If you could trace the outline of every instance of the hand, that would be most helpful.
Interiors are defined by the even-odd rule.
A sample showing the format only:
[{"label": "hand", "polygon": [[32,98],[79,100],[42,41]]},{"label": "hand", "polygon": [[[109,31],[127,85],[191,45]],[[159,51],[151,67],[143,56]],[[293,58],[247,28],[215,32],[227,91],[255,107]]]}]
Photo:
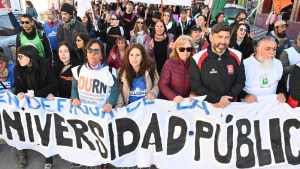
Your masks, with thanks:
[{"label": "hand", "polygon": [[154,100],[155,98],[155,94],[151,92],[150,92],[146,94],[145,98],[149,100]]},{"label": "hand", "polygon": [[113,60],[117,59],[116,58],[116,55],[114,53],[111,55]]},{"label": "hand", "polygon": [[169,48],[172,49],[173,49],[174,45],[174,40],[172,40],[169,44]]},{"label": "hand", "polygon": [[48,100],[54,100],[54,95],[51,93],[49,93],[46,98]]},{"label": "hand", "polygon": [[217,103],[212,104],[213,107],[218,108],[223,108]]},{"label": "hand", "polygon": [[94,19],[93,22],[93,26],[98,26],[98,23],[96,19]]},{"label": "hand", "polygon": [[130,31],[130,36],[133,37],[135,36],[133,31]]},{"label": "hand", "polygon": [[153,39],[151,39],[150,44],[150,48],[151,50],[154,49],[154,43]]},{"label": "hand", "polygon": [[257,97],[256,96],[251,94],[247,94],[245,97],[245,102],[249,103],[258,102]]},{"label": "hand", "polygon": [[183,97],[179,95],[177,96],[173,99],[174,102],[179,103],[183,101]]},{"label": "hand", "polygon": [[21,92],[17,94],[17,98],[20,99],[24,98],[25,97],[25,93]]},{"label": "hand", "polygon": [[149,11],[148,8],[145,10],[145,14],[148,14]]},{"label": "hand", "polygon": [[233,99],[232,98],[231,96],[222,96],[220,101],[217,103],[222,107],[220,108],[224,108],[230,104],[230,103],[229,99]]},{"label": "hand", "polygon": [[72,105],[76,107],[80,105],[81,105],[81,103],[79,99],[75,98],[72,100]]},{"label": "hand", "polygon": [[112,105],[110,103],[106,103],[104,106],[102,111],[106,113],[110,113],[112,110]]},{"label": "hand", "polygon": [[284,93],[278,93],[277,96],[278,101],[282,103],[286,102],[286,98]]},{"label": "hand", "polygon": [[249,36],[253,39],[254,37],[254,32],[250,32]]}]

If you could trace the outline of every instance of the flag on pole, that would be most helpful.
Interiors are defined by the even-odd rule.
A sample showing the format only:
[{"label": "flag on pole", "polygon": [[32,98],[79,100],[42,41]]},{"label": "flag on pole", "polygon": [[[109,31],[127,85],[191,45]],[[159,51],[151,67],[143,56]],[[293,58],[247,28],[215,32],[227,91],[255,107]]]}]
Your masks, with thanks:
[{"label": "flag on pole", "polygon": [[223,9],[227,2],[227,0],[214,0],[213,2],[213,6],[211,20],[215,20],[216,15]]},{"label": "flag on pole", "polygon": [[282,9],[292,4],[292,1],[290,0],[273,0],[273,5],[275,14],[276,14],[278,15]]},{"label": "flag on pole", "polygon": [[91,1],[89,0],[78,0],[77,11],[77,16],[81,17],[81,18],[85,15],[86,11],[90,9],[92,10]]}]

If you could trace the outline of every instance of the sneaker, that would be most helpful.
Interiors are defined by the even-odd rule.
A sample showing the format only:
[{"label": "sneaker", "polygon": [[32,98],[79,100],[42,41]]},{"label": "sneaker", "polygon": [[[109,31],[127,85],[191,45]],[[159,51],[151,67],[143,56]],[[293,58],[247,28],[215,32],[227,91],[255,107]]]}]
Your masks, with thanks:
[{"label": "sneaker", "polygon": [[53,165],[51,164],[45,164],[44,169],[52,169],[53,167]]}]

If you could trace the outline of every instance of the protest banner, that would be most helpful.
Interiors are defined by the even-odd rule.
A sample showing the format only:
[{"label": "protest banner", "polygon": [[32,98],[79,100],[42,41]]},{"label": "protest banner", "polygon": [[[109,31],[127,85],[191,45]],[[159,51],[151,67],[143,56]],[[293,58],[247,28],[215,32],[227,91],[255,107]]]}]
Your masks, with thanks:
[{"label": "protest banner", "polygon": [[19,101],[13,93],[3,92],[0,96],[0,138],[5,139],[8,144],[19,149],[33,149],[48,157],[57,154],[69,161],[89,166],[93,166],[105,163],[110,163],[116,166],[123,167],[135,166],[144,167],[154,164],[159,168],[165,169],[170,168],[289,168],[299,168],[300,159],[299,112],[284,104],[277,101],[276,95],[258,97],[258,102],[253,104],[241,103],[233,103],[224,109],[213,108],[209,103],[197,100],[190,102],[187,98],[181,103],[177,104],[173,102],[157,99],[153,101],[142,99],[111,113],[103,113],[99,107],[83,104],[77,108],[72,106],[69,99],[57,98],[51,101],[43,98],[26,98]]}]

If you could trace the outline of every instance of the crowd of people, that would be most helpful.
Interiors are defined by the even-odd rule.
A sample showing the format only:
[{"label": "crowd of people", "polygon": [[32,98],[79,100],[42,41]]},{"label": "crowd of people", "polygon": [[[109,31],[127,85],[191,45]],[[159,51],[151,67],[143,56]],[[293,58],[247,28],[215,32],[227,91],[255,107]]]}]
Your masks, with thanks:
[{"label": "crowd of people", "polygon": [[[260,39],[255,47],[253,41],[253,34],[246,20],[247,14],[244,10],[238,13],[234,22],[230,25],[224,20],[225,15],[222,11],[214,18],[210,18],[208,5],[196,4],[190,8],[180,8],[167,6],[163,9],[150,4],[147,8],[143,3],[135,3],[127,0],[118,4],[101,4],[97,0],[93,2],[93,11],[88,10],[82,18],[76,17],[76,8],[67,3],[62,4],[59,14],[53,8],[46,11],[47,20],[40,29],[34,20],[36,13],[32,3],[28,3],[28,10],[20,19],[21,27],[17,22],[10,10],[7,8],[12,24],[18,32],[16,40],[16,60],[12,61],[0,51],[0,93],[4,90],[10,90],[20,99],[27,97],[43,97],[51,100],[55,97],[70,98],[73,106],[78,106],[83,103],[103,107],[103,112],[108,113],[143,98],[151,100],[157,99],[165,99],[179,103],[188,97],[192,101],[194,97],[206,95],[205,101],[209,102],[216,108],[224,108],[232,102],[241,101],[248,103],[258,102],[257,96],[272,94],[277,94],[279,103],[288,101],[292,107],[300,106],[300,94],[300,32],[296,40],[296,45],[292,45],[286,33],[288,25],[284,20],[277,21],[269,35]],[[26,151],[18,150],[19,166],[24,168],[27,164]],[[53,165],[53,158],[46,158],[45,169],[51,169]],[[173,18],[175,12],[179,14],[178,20]],[[78,167],[79,163],[71,166]]]}]

